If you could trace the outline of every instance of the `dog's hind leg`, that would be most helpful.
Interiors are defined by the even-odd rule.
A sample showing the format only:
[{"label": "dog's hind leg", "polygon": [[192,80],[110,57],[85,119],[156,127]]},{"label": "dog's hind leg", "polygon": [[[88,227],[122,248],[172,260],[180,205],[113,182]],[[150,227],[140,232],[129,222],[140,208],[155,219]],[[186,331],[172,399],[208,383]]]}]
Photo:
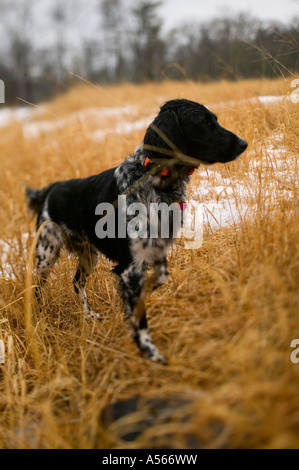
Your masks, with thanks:
[{"label": "dog's hind leg", "polygon": [[90,308],[85,288],[87,277],[91,274],[97,263],[98,257],[98,253],[94,248],[89,245],[85,247],[82,251],[78,252],[78,265],[73,281],[75,291],[78,295],[82,303],[83,312],[86,319],[96,316],[100,320],[101,316],[92,312]]},{"label": "dog's hind leg", "polygon": [[145,307],[145,297],[148,290],[152,290],[157,280],[157,272],[155,271],[153,276],[144,283],[146,265],[132,263],[120,274],[120,285],[123,298],[125,302],[126,315],[129,320],[133,333],[133,337],[139,349],[147,355],[151,360],[165,364],[167,364],[166,360],[159,352],[152,340],[148,328]]},{"label": "dog's hind leg", "polygon": [[53,222],[49,221],[43,228],[38,239],[36,247],[37,270],[38,280],[38,286],[36,290],[36,296],[40,304],[44,304],[43,287],[50,272],[54,264],[59,256],[60,249],[62,245],[62,233],[60,227]]}]

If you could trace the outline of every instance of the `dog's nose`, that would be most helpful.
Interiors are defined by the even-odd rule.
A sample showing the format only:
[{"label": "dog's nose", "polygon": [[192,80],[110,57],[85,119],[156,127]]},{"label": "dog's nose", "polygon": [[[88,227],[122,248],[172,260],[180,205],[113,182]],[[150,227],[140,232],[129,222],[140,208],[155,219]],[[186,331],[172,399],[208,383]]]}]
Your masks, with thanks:
[{"label": "dog's nose", "polygon": [[241,149],[241,150],[243,153],[246,149],[248,145],[248,144],[244,139],[240,138],[239,139],[239,145]]}]

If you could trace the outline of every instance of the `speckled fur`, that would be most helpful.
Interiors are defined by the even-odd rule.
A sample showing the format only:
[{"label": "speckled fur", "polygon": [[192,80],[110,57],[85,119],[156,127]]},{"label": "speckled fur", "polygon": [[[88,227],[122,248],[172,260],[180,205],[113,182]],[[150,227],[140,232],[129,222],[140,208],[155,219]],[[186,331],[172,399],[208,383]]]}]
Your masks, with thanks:
[{"label": "speckled fur", "polygon": [[[167,279],[168,274],[167,259],[167,252],[177,234],[173,232],[173,221],[171,213],[169,219],[169,236],[165,238],[160,237],[161,215],[158,220],[158,236],[150,239],[150,205],[165,203],[169,206],[178,201],[185,201],[186,193],[186,185],[190,179],[188,172],[190,165],[166,156],[163,150],[170,147],[149,125],[142,145],[118,167],[87,178],[56,182],[40,190],[27,188],[28,208],[37,214],[37,227],[47,221],[43,227],[37,243],[36,254],[39,283],[38,296],[41,300],[42,288],[52,267],[59,256],[60,248],[64,246],[78,257],[78,266],[73,280],[75,291],[80,297],[85,318],[94,315],[90,310],[85,288],[87,278],[96,266],[99,251],[116,264],[113,269],[117,277],[121,295],[124,301],[126,317],[130,323],[134,339],[138,347],[147,357],[165,364],[166,360],[159,352],[152,340],[148,328],[144,302],[146,293],[162,285]],[[173,100],[166,103],[161,109],[153,124],[162,131],[180,152],[193,158],[197,167],[201,161],[208,164],[233,160],[246,149],[247,143],[242,139],[219,125],[216,116],[200,104],[186,100]],[[104,202],[113,204],[115,208],[113,216],[117,221],[118,214],[117,199],[119,195],[127,195],[127,206],[135,202],[143,203],[147,209],[146,219],[141,222],[147,229],[147,236],[143,238],[118,237],[101,239],[96,236],[95,229],[99,217],[94,213],[97,205]],[[166,165],[169,161],[169,174],[162,176],[161,164]],[[145,165],[146,158],[153,162],[154,171],[148,171]],[[147,270],[150,265],[153,269],[153,275],[147,279]],[[159,147],[159,151],[146,149],[148,145]],[[134,217],[126,215],[126,224]]]}]

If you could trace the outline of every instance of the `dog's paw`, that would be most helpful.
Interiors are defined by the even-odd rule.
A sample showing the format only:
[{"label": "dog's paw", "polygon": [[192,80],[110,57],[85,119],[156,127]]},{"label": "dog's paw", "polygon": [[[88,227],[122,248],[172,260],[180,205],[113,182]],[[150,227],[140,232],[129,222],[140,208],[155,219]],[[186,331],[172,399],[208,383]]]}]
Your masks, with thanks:
[{"label": "dog's paw", "polygon": [[159,353],[157,351],[157,353],[149,357],[149,359],[153,361],[153,362],[160,363],[166,366],[168,363],[167,359]]}]

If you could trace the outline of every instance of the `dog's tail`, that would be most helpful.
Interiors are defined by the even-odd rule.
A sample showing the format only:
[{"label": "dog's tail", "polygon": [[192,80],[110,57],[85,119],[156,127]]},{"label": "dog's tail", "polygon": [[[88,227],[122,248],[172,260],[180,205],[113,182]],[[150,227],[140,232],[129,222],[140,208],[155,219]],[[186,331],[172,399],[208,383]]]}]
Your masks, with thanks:
[{"label": "dog's tail", "polygon": [[46,199],[46,198],[54,184],[50,184],[50,185],[39,190],[30,188],[31,187],[25,186],[26,195],[27,199],[27,206],[29,211],[34,214],[39,214],[40,210]]}]

